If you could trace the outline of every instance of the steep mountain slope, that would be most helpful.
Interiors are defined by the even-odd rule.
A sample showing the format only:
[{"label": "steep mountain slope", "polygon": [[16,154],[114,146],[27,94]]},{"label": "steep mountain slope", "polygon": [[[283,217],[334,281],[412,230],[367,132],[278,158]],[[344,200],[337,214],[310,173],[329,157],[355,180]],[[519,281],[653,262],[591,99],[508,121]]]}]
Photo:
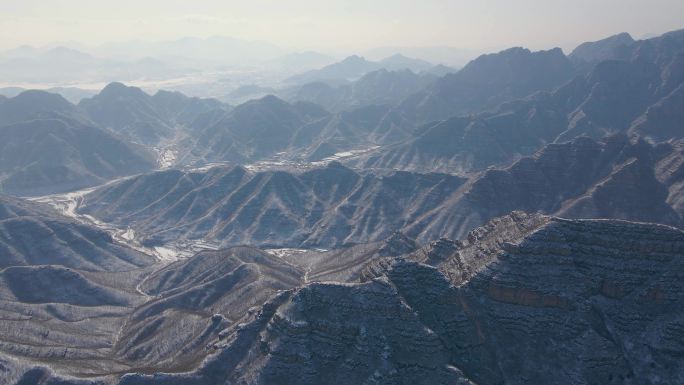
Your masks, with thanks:
[{"label": "steep mountain slope", "polygon": [[414,125],[389,105],[368,105],[332,114],[315,104],[303,101],[288,103],[271,94],[260,99],[247,102],[225,112],[215,110],[199,115],[193,122],[190,134],[176,146],[180,149],[179,163],[201,165],[205,163],[228,162],[247,164],[267,160],[306,162],[321,160],[340,152],[366,150],[372,147],[401,141],[409,137]]},{"label": "steep mountain slope", "polygon": [[139,88],[126,86],[120,83],[109,83],[98,95],[81,101],[79,105],[88,115],[91,119],[101,126],[111,130],[133,141],[148,145],[154,145],[165,139],[171,139],[176,135],[181,127],[190,125],[199,115],[214,110],[222,110],[226,107],[214,100],[208,99],[189,98],[179,93],[161,91],[153,96],[147,94]]},{"label": "steep mountain slope", "polygon": [[217,167],[204,172],[189,172],[169,171],[142,176],[111,185],[88,195],[81,210],[107,221],[130,225],[151,243],[168,241],[174,239],[205,239],[225,245],[250,244],[254,245],[301,246],[321,245],[326,247],[384,239],[394,231],[413,222],[428,210],[436,209],[441,201],[455,192],[465,182],[462,178],[441,174],[415,174],[400,172],[385,176],[363,175],[334,163],[327,167],[300,173],[277,171],[251,173],[240,167]]},{"label": "steep mountain slope", "polygon": [[173,92],[161,90],[155,93],[152,97],[155,107],[159,111],[161,116],[168,121],[192,129],[196,120],[204,114],[216,112],[228,111],[230,107],[214,99],[206,99],[194,97],[189,97],[179,92]]},{"label": "steep mountain slope", "polygon": [[127,306],[135,302],[135,295],[99,284],[92,282],[80,273],[61,266],[14,266],[3,269],[0,273],[0,301],[12,301],[26,303],[62,303],[77,306]]},{"label": "steep mountain slope", "polygon": [[382,68],[389,71],[405,71],[407,70],[417,72],[425,71],[431,68],[433,65],[427,61],[421,59],[411,58],[399,53],[380,59],[379,63]]},{"label": "steep mountain slope", "polygon": [[595,64],[602,61],[620,58],[628,51],[628,47],[636,41],[627,33],[621,33],[598,41],[592,42],[586,42],[576,47],[568,57],[574,62],[579,63]]},{"label": "steep mountain slope", "polygon": [[[224,115],[214,123],[199,131],[194,137],[188,138],[185,147],[190,149],[189,153],[184,154],[184,162],[191,162],[199,160],[210,161],[229,161],[244,162],[266,158],[280,152],[290,149],[301,132],[306,133],[305,125],[328,116],[328,113],[318,106],[308,103],[290,104],[274,96],[270,95],[258,100],[253,100],[236,107]],[[306,136],[305,141],[311,139]]]},{"label": "steep mountain slope", "polygon": [[[28,367],[38,364],[48,365],[55,370],[86,376],[122,371],[130,367],[126,363],[114,360],[111,351],[127,315],[147,299],[135,290],[135,280],[140,279],[140,274],[128,272],[124,274],[89,273],[52,265],[48,266],[30,266],[8,267],[0,272],[0,313],[3,319],[0,329],[0,356],[14,358]],[[26,380],[22,384],[41,383],[34,379]],[[6,369],[1,381],[8,381]]]},{"label": "steep mountain slope", "polygon": [[148,171],[154,168],[156,161],[147,150],[124,142],[102,130],[77,123],[58,120],[34,120],[0,128],[0,158],[3,192],[18,195],[39,195],[74,190],[102,183],[117,177]]},{"label": "steep mountain slope", "polygon": [[87,123],[87,118],[75,106],[59,95],[43,91],[33,90],[24,91],[13,97],[0,100],[0,126],[4,126],[37,119],[65,119],[77,121],[83,123]]},{"label": "steep mountain slope", "polygon": [[419,245],[412,239],[399,232],[395,232],[386,239],[381,241],[324,251],[320,250],[284,253],[282,258],[305,271],[304,282],[330,281],[339,282],[358,282],[360,273],[370,261],[379,258],[403,255],[415,251]]},{"label": "steep mountain slope", "polygon": [[582,135],[598,138],[618,132],[628,132],[632,135],[646,136],[658,141],[682,138],[680,119],[681,87],[684,82],[684,33],[678,31],[661,37],[636,42],[626,47],[627,53],[625,60],[606,60],[595,65],[588,73],[579,75],[550,93],[539,93],[524,99],[503,104],[493,112],[452,118],[445,121],[426,125],[403,143],[381,149],[353,161],[352,165],[375,168],[394,168],[449,172],[464,172],[484,169],[493,165],[508,163],[521,156],[530,155],[547,143],[569,141]]},{"label": "steep mountain slope", "polygon": [[642,142],[630,143],[624,135],[597,141],[582,137],[568,143],[548,145],[532,157],[523,158],[505,169],[491,169],[472,179],[458,195],[447,199],[441,209],[423,215],[420,221],[415,222],[404,230],[408,235],[425,241],[442,236],[457,238],[492,218],[500,216],[514,210],[520,210],[580,218],[611,218],[664,223],[681,226],[684,212],[678,211],[668,202],[669,185],[658,180],[656,170],[660,168],[660,158],[674,149],[648,145]]},{"label": "steep mountain slope", "polygon": [[[645,113],[635,120],[629,130],[630,134],[642,136],[655,141],[663,141],[684,136],[684,81],[674,90],[668,95],[648,108]],[[682,56],[684,59],[684,51]]]},{"label": "steep mountain slope", "polygon": [[350,84],[342,85],[336,87],[322,82],[308,83],[296,88],[291,95],[285,95],[286,99],[292,101],[305,101],[318,104],[330,111],[337,112],[352,108],[377,104],[396,104],[412,94],[420,91],[435,81],[436,77],[424,74],[418,75],[409,70],[395,71],[388,71],[384,68],[366,74],[359,79]]},{"label": "steep mountain slope", "polygon": [[684,374],[677,363],[682,352],[682,284],[684,232],[665,226],[617,221],[569,220],[514,212],[472,232],[433,267],[412,261],[432,252],[432,245],[412,257],[379,259],[362,272],[362,284],[315,283],[280,293],[238,325],[229,327],[212,347],[216,350],[198,369],[182,374],[128,375],[119,384],[216,384],[220,383],[279,384],[361,383],[396,384],[524,384],[528,383],[565,384],[569,379],[576,384],[611,383],[675,384]]},{"label": "steep mountain slope", "polygon": [[91,98],[82,100],[78,106],[87,112],[90,118],[101,126],[121,134],[132,140],[138,141],[145,144],[154,144],[165,138],[169,138],[173,136],[174,127],[157,111],[151,97],[138,88],[126,86],[120,83],[110,83],[99,94]]},{"label": "steep mountain slope", "polygon": [[176,262],[156,271],[145,279],[140,286],[140,290],[156,297],[132,312],[121,331],[115,348],[117,356],[137,368],[165,368],[176,370],[190,364],[197,364],[206,354],[206,346],[213,340],[217,339],[224,328],[244,316],[251,307],[259,306],[278,291],[292,288],[300,284],[303,272],[279,258],[252,247],[237,247],[228,250],[212,252],[203,252],[189,259]]},{"label": "steep mountain slope", "polygon": [[104,130],[98,128],[78,111],[75,107],[58,95],[37,91],[29,91],[0,103],[0,184],[2,192],[18,195],[38,195],[73,190],[94,185],[118,177],[148,171],[155,167],[155,159],[147,149],[126,142]]},{"label": "steep mountain slope", "polygon": [[135,269],[152,264],[155,260],[151,257],[118,244],[113,241],[110,235],[103,231],[86,225],[80,224],[60,215],[49,207],[37,203],[0,195],[0,269],[12,266],[57,265],[88,271],[122,271]]},{"label": "steep mountain slope", "polygon": [[567,119],[563,113],[559,113],[554,104],[544,99],[531,99],[520,103],[513,103],[503,106],[498,112],[466,117],[456,117],[423,126],[413,132],[411,137],[402,142],[384,147],[347,161],[348,164],[362,168],[437,171],[463,174],[496,165],[504,165],[522,156],[530,155],[554,139],[564,129]]},{"label": "steep mountain slope", "polygon": [[302,128],[295,138],[293,145],[302,148],[296,152],[299,159],[307,161],[318,161],[338,153],[358,149],[367,150],[375,146],[381,146],[402,141],[410,137],[413,129],[413,124],[387,105],[370,105],[364,107],[354,108],[325,117]]},{"label": "steep mountain slope", "polygon": [[364,58],[359,56],[352,55],[339,62],[328,65],[322,68],[305,72],[291,77],[287,79],[288,82],[302,84],[319,81],[333,82],[336,83],[357,79],[367,73],[379,69],[378,63],[368,61]]},{"label": "steep mountain slope", "polygon": [[[114,242],[110,235],[99,229],[76,222],[59,214],[47,205],[0,195],[0,315],[3,320],[0,330],[0,355],[10,355],[23,361],[49,363],[51,367],[84,374],[123,370],[122,363],[113,361],[109,353],[128,314],[147,299],[135,287],[141,276],[148,273],[157,259]],[[0,378],[6,380],[4,373]]]},{"label": "steep mountain slope", "polygon": [[474,113],[493,108],[504,102],[527,96],[538,91],[550,91],[566,82],[573,74],[573,66],[560,49],[534,52],[521,48],[512,48],[495,54],[484,55],[472,61],[457,73],[446,75],[425,90],[408,97],[399,108],[418,123],[444,119],[457,115]]},{"label": "steep mountain slope", "polygon": [[598,141],[584,137],[568,143],[548,145],[533,156],[523,158],[508,167],[471,175],[468,179],[449,175],[394,172],[387,174],[359,173],[335,163],[325,167],[299,173],[276,171],[251,173],[239,167],[217,167],[204,172],[169,171],[141,176],[105,187],[86,196],[81,211],[120,226],[130,226],[150,243],[164,243],[179,239],[203,239],[224,245],[250,244],[285,247],[315,246],[329,248],[349,244],[381,241],[398,229],[423,243],[443,236],[457,238],[492,218],[517,210],[534,211],[579,218],[612,218],[665,223],[680,226],[684,214],[677,203],[682,190],[680,173],[667,177],[664,170],[682,164],[680,146],[666,144],[654,146],[641,141],[631,142],[624,134]]}]

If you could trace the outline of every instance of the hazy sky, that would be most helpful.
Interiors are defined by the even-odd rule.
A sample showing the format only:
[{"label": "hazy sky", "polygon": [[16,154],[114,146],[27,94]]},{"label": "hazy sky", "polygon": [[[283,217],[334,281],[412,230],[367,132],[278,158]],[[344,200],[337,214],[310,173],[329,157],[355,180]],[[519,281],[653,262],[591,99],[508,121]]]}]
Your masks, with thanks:
[{"label": "hazy sky", "polygon": [[378,46],[432,46],[443,45],[466,48],[489,49],[520,45],[536,49],[560,46],[567,49],[582,41],[592,40],[623,31],[631,32],[635,38],[648,34],[684,28],[684,0],[412,0],[255,0],[243,1],[221,0],[0,0],[0,49],[11,48],[22,44],[43,45],[58,41],[77,41],[92,45],[104,42],[136,39],[145,40],[162,40],[188,36],[206,37],[217,35],[272,42],[285,48],[336,50],[361,50]]}]

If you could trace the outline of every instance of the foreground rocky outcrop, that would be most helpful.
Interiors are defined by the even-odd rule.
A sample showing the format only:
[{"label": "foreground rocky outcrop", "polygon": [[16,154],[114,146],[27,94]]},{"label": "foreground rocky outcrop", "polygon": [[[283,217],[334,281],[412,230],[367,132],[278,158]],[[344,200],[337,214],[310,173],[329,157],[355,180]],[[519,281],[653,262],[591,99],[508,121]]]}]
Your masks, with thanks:
[{"label": "foreground rocky outcrop", "polygon": [[124,375],[119,384],[361,384],[526,384],[533,383],[556,384],[673,384],[684,380],[681,358],[684,353],[684,314],[681,309],[684,277],[684,233],[669,226],[610,220],[573,220],[516,212],[492,221],[458,241],[439,240],[403,257],[374,258],[359,275],[359,284],[315,283],[278,293],[257,310],[223,330],[209,348],[214,351],[198,368],[181,374]]}]

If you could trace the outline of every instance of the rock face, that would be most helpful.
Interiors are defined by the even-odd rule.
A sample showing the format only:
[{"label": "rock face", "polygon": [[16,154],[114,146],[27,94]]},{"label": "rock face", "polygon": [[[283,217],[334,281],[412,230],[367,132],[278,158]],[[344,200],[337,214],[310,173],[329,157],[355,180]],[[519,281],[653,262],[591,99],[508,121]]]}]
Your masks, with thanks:
[{"label": "rock face", "polygon": [[358,282],[361,272],[367,264],[378,258],[408,254],[418,249],[416,241],[399,232],[394,232],[387,239],[373,243],[361,244],[326,251],[318,250],[290,253],[284,253],[282,258],[292,264],[297,266],[305,272],[303,282]]},{"label": "rock face", "polygon": [[[684,376],[679,360],[684,351],[681,304],[684,263],[684,232],[667,226],[608,220],[572,220],[515,212],[475,230],[459,241],[439,240],[403,257],[372,258],[353,284],[315,283],[275,293],[265,304],[234,322],[216,314],[195,334],[179,353],[196,348],[198,352],[182,374],[128,374],[105,382],[123,384],[319,384],[323,383],[432,384],[525,384],[529,383],[562,384],[629,383],[663,384],[678,383]],[[238,293],[244,289],[218,290],[211,285],[223,282],[231,286],[239,264],[248,263],[262,271],[257,286],[281,281],[284,289],[299,282],[301,271],[253,249],[235,249],[229,252],[207,253],[154,273],[141,286],[160,296],[134,311],[122,335],[132,346],[164,330],[187,331],[187,316],[175,318],[170,310],[204,312],[211,303],[233,309],[235,305],[209,298],[255,298]],[[8,361],[4,363],[12,378],[43,378],[58,381],[50,372]],[[133,325],[151,314],[157,314],[180,328]],[[385,243],[394,246],[411,244],[398,233]],[[209,344],[212,353],[195,369],[202,352],[201,344]],[[60,379],[61,384],[95,384],[89,380]],[[150,354],[151,345],[143,342],[137,354]]]},{"label": "rock face", "polygon": [[178,261],[152,273],[138,286],[141,291],[154,297],[131,313],[120,332],[114,350],[118,360],[129,363],[138,370],[179,370],[196,364],[206,355],[206,347],[224,328],[243,317],[250,308],[261,305],[278,291],[297,287],[302,281],[303,271],[273,255],[251,247],[238,247],[216,252],[203,252],[187,260]]},{"label": "rock face", "polygon": [[[681,339],[681,313],[671,306],[681,301],[679,277],[682,271],[682,232],[662,226],[606,221],[571,221],[515,213],[471,233],[452,257],[436,266],[459,288],[461,302],[475,318],[472,327],[482,327],[479,331],[490,344],[495,361],[500,371],[501,378],[510,383],[534,382],[561,383],[569,377],[575,383],[611,382],[656,383],[678,382],[683,374],[676,364],[679,348],[666,352],[674,340]],[[489,383],[497,380],[473,377],[477,383]],[[463,365],[456,365],[466,373],[471,372]]]},{"label": "rock face", "polygon": [[[407,257],[377,259],[361,273],[361,284],[314,283],[277,294],[258,311],[222,332],[220,340],[211,346],[216,350],[199,368],[184,374],[126,375],[120,384],[219,384],[224,383],[269,384],[373,383],[380,384],[524,384],[533,383],[556,384],[633,383],[662,384],[679,383],[684,375],[680,364],[682,331],[682,273],[684,269],[684,233],[668,226],[601,220],[569,220],[517,212],[495,220],[445,249],[443,240]],[[415,262],[428,254],[442,256],[433,266]]]},{"label": "rock face", "polygon": [[231,383],[260,384],[316,384],[327,383],[350,384],[368,383],[387,384],[470,384],[459,371],[449,365],[449,354],[433,332],[423,327],[418,317],[402,300],[396,289],[387,282],[378,281],[348,286],[315,283],[293,292],[288,291],[275,297],[245,324],[225,331],[224,341],[214,347],[220,351],[208,360],[201,369],[188,375],[143,377],[131,375],[123,378],[120,384],[208,384]]}]

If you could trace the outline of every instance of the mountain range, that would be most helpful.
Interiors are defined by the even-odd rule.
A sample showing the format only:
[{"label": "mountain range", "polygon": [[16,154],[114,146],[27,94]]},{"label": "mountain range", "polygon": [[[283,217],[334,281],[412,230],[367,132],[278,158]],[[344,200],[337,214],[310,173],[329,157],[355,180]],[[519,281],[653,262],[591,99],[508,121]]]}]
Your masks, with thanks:
[{"label": "mountain range", "polygon": [[104,58],[77,50],[61,46],[47,49],[28,48],[11,52],[0,53],[0,69],[4,75],[4,80],[22,84],[32,83],[43,84],[68,84],[72,82],[86,83],[91,82],[104,82],[116,80],[135,80],[143,78],[154,79],[159,79],[179,77],[193,72],[192,68],[184,67],[177,65],[171,65],[147,56],[134,60],[121,60]]},{"label": "mountain range", "polygon": [[[117,383],[122,384],[196,384],[238,382],[253,384],[314,384],[332,382],[354,384],[371,380],[376,383],[461,384],[512,382],[563,383],[569,377],[579,384],[659,378],[663,383],[675,381],[682,375],[678,360],[681,350],[681,284],[683,232],[667,226],[603,220],[569,220],[517,212],[477,228],[460,241],[440,240],[398,257],[372,257],[351,283],[313,282],[279,291],[236,323],[220,315],[209,316],[192,341],[204,342],[203,337],[222,329],[197,368],[178,373],[128,374],[117,381],[70,379],[44,368],[22,366],[11,359],[3,363],[11,383],[25,383],[36,380],[67,384]],[[184,338],[189,329],[181,329],[172,309],[187,309],[189,300],[202,310],[231,299],[215,296],[221,293],[233,293],[233,289],[210,290],[211,285],[230,284],[240,278],[218,279],[236,260],[240,266],[230,274],[249,269],[254,260],[267,269],[269,258],[256,250],[234,249],[224,263],[218,264],[217,254],[203,254],[151,278],[145,287],[161,295],[131,314],[130,321],[163,313],[155,328],[138,328],[134,341],[141,342],[152,333],[177,333]],[[288,282],[282,266],[274,269],[285,286],[295,284],[298,270],[290,266],[292,281]],[[159,347],[131,351],[137,360],[160,351]],[[189,343],[174,354],[189,353],[195,344]],[[168,281],[176,288],[163,294]],[[175,338],[160,338],[173,345]],[[191,294],[199,289],[206,295]],[[192,310],[201,318],[203,311]]]},{"label": "mountain range", "polygon": [[99,184],[118,177],[152,170],[156,163],[154,155],[146,148],[125,141],[94,124],[74,106],[60,96],[40,91],[27,91],[15,97],[0,102],[0,184],[4,193],[19,195],[37,195],[74,190]]},{"label": "mountain range", "polygon": [[[504,103],[490,111],[461,116],[426,124],[405,142],[381,149],[353,162],[364,167],[469,171],[483,169],[493,164],[507,163],[520,156],[530,155],[546,143],[562,143],[583,135],[597,138],[619,132],[626,132],[660,141],[682,138],[678,123],[681,87],[684,78],[679,74],[684,32],[678,31],[657,38],[633,43],[629,48],[632,52],[623,59],[615,58],[597,63],[588,73],[581,73],[549,93],[540,89],[525,98]],[[461,73],[476,63],[481,57],[456,75],[448,75],[436,84],[446,85],[445,80]],[[401,104],[398,108],[404,116],[414,111]],[[511,54],[504,50],[502,59]],[[426,106],[434,106],[428,102],[421,102]],[[546,57],[560,54],[545,53]],[[454,91],[461,88],[446,88]],[[657,121],[657,126],[648,122]],[[601,46],[603,42],[592,43]]]},{"label": "mountain range", "polygon": [[171,139],[177,134],[178,126],[191,124],[194,119],[203,114],[213,110],[225,108],[220,102],[208,99],[191,98],[181,94],[161,90],[152,96],[135,87],[128,87],[120,83],[111,83],[99,93],[91,98],[83,99],[78,106],[87,113],[88,117],[101,126],[109,129],[135,142],[150,145],[157,144],[164,139]]},{"label": "mountain range", "polygon": [[291,101],[305,101],[318,104],[330,111],[338,112],[354,108],[375,105],[395,105],[402,101],[409,96],[426,88],[436,80],[436,75],[422,73],[417,74],[407,69],[396,71],[389,71],[384,69],[369,72],[350,84],[335,86],[330,85],[324,82],[314,82],[305,84],[285,93],[284,97]]},{"label": "mountain range", "polygon": [[365,58],[355,55],[350,56],[339,62],[328,65],[322,68],[305,72],[291,77],[287,79],[288,82],[302,84],[319,81],[334,83],[341,83],[345,81],[353,80],[357,79],[370,72],[381,69],[392,71],[410,70],[416,72],[428,70],[433,65],[423,60],[406,57],[400,54],[395,54],[376,62],[366,60]]},{"label": "mountain range", "polygon": [[[120,47],[132,61],[145,51],[161,56],[185,47],[199,62],[224,49],[216,59],[245,51],[235,62],[259,60],[271,68],[314,66],[284,83],[268,84],[256,74],[232,94],[235,105],[163,90],[153,93],[115,82],[73,104],[57,93],[29,90],[0,99],[0,385],[423,384],[677,384],[684,380],[684,320],[683,305],[684,255],[684,31],[637,41],[626,33],[582,44],[567,56],[559,48],[536,52],[517,47],[478,57],[456,71],[399,55],[373,62],[356,55],[339,62],[311,52],[289,57],[268,44],[214,38],[153,44],[133,43]],[[9,54],[11,58],[43,54],[26,48]]]},{"label": "mountain range", "polygon": [[275,247],[314,247],[333,248],[351,244],[382,240],[395,231],[401,231],[423,242],[443,236],[457,238],[492,218],[517,210],[546,213],[573,218],[611,218],[681,225],[684,212],[679,210],[680,187],[678,173],[671,165],[680,163],[680,145],[666,144],[654,146],[642,141],[632,142],[623,134],[598,141],[583,137],[568,143],[548,145],[533,156],[522,158],[506,168],[493,169],[464,178],[445,174],[398,171],[387,174],[355,171],[334,162],[325,167],[301,172],[271,171],[251,172],[239,166],[222,166],[199,172],[168,171],[140,176],[106,186],[86,195],[80,211],[120,226],[130,226],[148,242],[155,244],[181,239],[201,239],[223,246],[247,244]]}]

